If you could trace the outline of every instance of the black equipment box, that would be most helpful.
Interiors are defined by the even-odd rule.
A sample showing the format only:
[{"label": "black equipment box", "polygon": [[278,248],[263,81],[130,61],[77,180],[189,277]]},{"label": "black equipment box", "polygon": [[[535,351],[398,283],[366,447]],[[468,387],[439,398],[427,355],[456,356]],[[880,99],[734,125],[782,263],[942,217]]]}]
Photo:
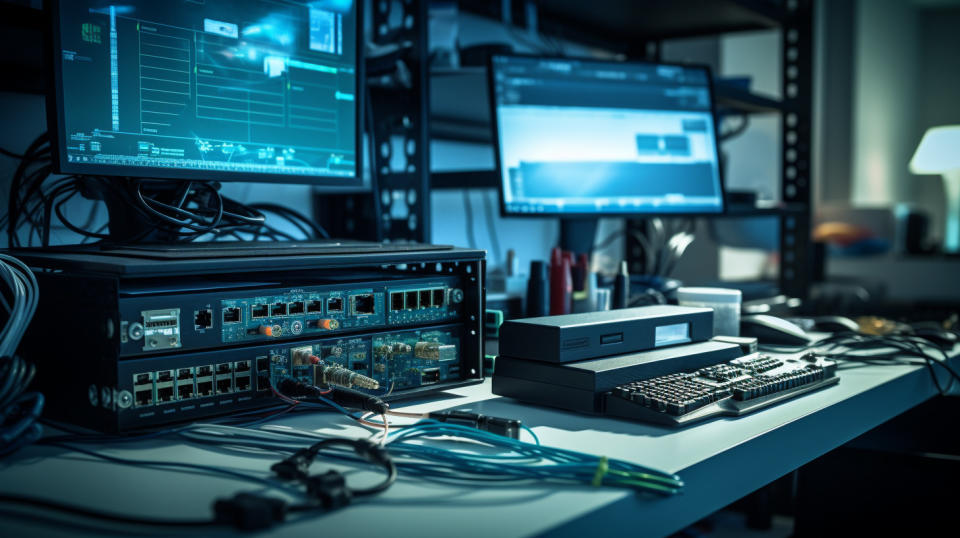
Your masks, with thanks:
[{"label": "black equipment box", "polygon": [[506,321],[501,327],[499,345],[501,355],[521,359],[560,363],[648,350],[674,345],[709,340],[713,331],[713,309],[662,305],[615,310],[523,319]]},{"label": "black equipment box", "polygon": [[714,341],[706,341],[691,344],[595,359],[560,364],[501,356],[497,357],[492,389],[494,394],[510,397],[526,402],[588,413],[603,413],[604,393],[619,385],[637,380],[657,377],[679,371],[692,370],[725,362],[743,356],[739,345]]},{"label": "black equipment box", "polygon": [[295,373],[308,380],[307,367],[294,361],[296,351],[319,357],[326,364],[340,366],[377,380],[381,389],[370,391],[393,399],[480,382],[482,378],[485,252],[444,246],[352,242],[348,243],[227,243],[116,247],[81,246],[20,250],[14,254],[34,269],[41,288],[39,309],[24,340],[23,354],[37,363],[39,388],[47,396],[49,416],[106,431],[120,431],[212,416],[278,403],[269,390],[271,378]]}]

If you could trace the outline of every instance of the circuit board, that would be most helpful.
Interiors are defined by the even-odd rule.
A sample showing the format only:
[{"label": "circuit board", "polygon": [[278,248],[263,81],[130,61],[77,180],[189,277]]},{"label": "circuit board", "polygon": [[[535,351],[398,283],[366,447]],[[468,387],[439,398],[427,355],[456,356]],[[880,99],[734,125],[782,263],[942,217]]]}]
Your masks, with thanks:
[{"label": "circuit board", "polygon": [[379,383],[379,389],[368,389],[371,393],[376,393],[431,385],[443,381],[460,379],[460,343],[457,328],[432,328],[328,339],[318,343],[299,346],[288,344],[269,350],[269,371],[274,383],[278,383],[285,378],[292,378],[312,385],[321,383],[317,375],[318,368],[335,365],[374,379]]}]

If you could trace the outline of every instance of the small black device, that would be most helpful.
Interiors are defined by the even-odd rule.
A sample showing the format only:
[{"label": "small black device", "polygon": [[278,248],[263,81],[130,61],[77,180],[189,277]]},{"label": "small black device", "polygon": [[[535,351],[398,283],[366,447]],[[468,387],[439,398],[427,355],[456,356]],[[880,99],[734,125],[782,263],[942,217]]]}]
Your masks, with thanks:
[{"label": "small black device", "polygon": [[709,309],[664,305],[633,308],[506,321],[501,328],[499,348],[501,355],[514,358],[548,362],[566,362],[646,350],[687,343],[704,341],[712,336],[713,311]]},{"label": "small black device", "polygon": [[555,363],[501,356],[497,357],[496,369],[493,379],[492,390],[494,394],[515,398],[522,401],[588,413],[603,413],[604,394],[618,386],[639,379],[647,379],[665,375],[681,370],[692,370],[721,363],[742,356],[739,346],[721,342],[707,341],[672,347],[574,362]]},{"label": "small black device", "polygon": [[527,286],[526,305],[525,310],[527,317],[540,317],[549,315],[549,292],[548,273],[546,263],[540,260],[532,260],[530,266],[530,272]]},{"label": "small black device", "polygon": [[68,246],[57,249],[19,251],[17,255],[33,269],[43,290],[34,323],[24,339],[23,354],[38,364],[37,378],[52,417],[106,431],[122,431],[198,419],[274,404],[271,388],[288,379],[312,385],[348,386],[393,399],[482,381],[484,252],[442,246],[390,245],[354,242],[335,247],[331,244],[312,245],[184,244],[173,246]]},{"label": "small black device", "polygon": [[742,336],[756,337],[761,345],[766,344],[792,346],[805,346],[811,344],[811,339],[802,328],[791,322],[779,317],[762,314],[741,316],[740,331]]}]

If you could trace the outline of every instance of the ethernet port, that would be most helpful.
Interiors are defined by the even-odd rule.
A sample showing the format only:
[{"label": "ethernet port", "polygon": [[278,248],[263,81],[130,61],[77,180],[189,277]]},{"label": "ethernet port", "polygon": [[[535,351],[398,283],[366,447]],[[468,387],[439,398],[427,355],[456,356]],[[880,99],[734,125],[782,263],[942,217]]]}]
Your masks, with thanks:
[{"label": "ethernet port", "polygon": [[327,309],[328,313],[339,312],[343,312],[343,299],[339,297],[332,297],[327,299]]},{"label": "ethernet port", "polygon": [[417,291],[408,291],[405,295],[407,309],[418,309],[418,303],[419,295]]},{"label": "ethernet port", "polygon": [[197,381],[197,393],[198,397],[209,396],[213,394],[213,381]]},{"label": "ethernet port", "polygon": [[223,309],[223,315],[222,313],[224,323],[236,323],[241,321],[241,308],[237,307],[229,307]]},{"label": "ethernet port", "polygon": [[312,300],[307,302],[306,309],[307,313],[322,313],[323,309],[323,300]]},{"label": "ethernet port", "polygon": [[233,363],[221,363],[216,365],[215,387],[217,394],[226,394],[232,392],[233,386],[233,374],[232,376],[233,367]]},{"label": "ethernet port", "polygon": [[421,371],[421,385],[433,384],[439,381],[440,377],[440,372],[439,368],[432,368],[430,369],[425,369]]},{"label": "ethernet port", "polygon": [[213,325],[213,317],[212,310],[208,309],[200,310],[195,312],[195,320],[194,324],[196,330],[210,329]]},{"label": "ethernet port", "polygon": [[293,302],[288,304],[288,315],[297,315],[305,313],[305,302]]},{"label": "ethernet port", "polygon": [[166,371],[159,371],[156,375],[156,379],[158,384],[165,383],[169,383],[173,381],[173,373],[170,369]]},{"label": "ethernet port", "polygon": [[251,364],[250,361],[237,361],[234,366],[234,372],[238,374],[249,372],[251,368]]},{"label": "ethernet port", "polygon": [[352,313],[356,315],[373,314],[375,311],[375,298],[373,294],[363,294],[361,295],[357,295],[351,296]]},{"label": "ethernet port", "polygon": [[211,376],[213,372],[212,366],[201,366],[197,368],[197,377],[199,378]]},{"label": "ethernet port", "polygon": [[268,305],[263,304],[251,305],[251,319],[261,319],[267,317],[269,314],[269,309]]},{"label": "ethernet port", "polygon": [[177,396],[178,400],[185,400],[190,399],[194,397],[194,389],[192,381],[188,384],[177,384]]},{"label": "ethernet port", "polygon": [[432,306],[431,301],[431,294],[430,290],[421,290],[419,293],[419,308],[428,308]]},{"label": "ethernet port", "polygon": [[173,401],[174,397],[174,390],[173,386],[169,386],[161,388],[157,387],[157,403],[164,403]]},{"label": "ethernet port", "polygon": [[193,368],[182,368],[178,370],[177,377],[177,400],[184,400],[193,398],[195,393],[194,388],[194,372]]},{"label": "ethernet port", "polygon": [[287,303],[277,303],[271,306],[271,316],[283,316],[287,315]]},{"label": "ethernet port", "polygon": [[251,378],[249,374],[245,375],[238,375],[235,380],[235,392],[241,392],[249,390],[251,386]]},{"label": "ethernet port", "polygon": [[432,295],[432,303],[434,307],[440,307],[444,306],[444,302],[445,294],[443,289],[435,289],[431,291]]},{"label": "ethernet port", "polygon": [[270,384],[269,382],[270,378],[269,359],[266,357],[259,357],[256,359],[257,379],[256,391],[266,391],[270,390]]},{"label": "ethernet port", "polygon": [[216,394],[228,394],[232,392],[233,384],[233,379],[230,377],[222,378],[218,376],[216,380]]},{"label": "ethernet port", "polygon": [[391,302],[391,310],[396,311],[403,310],[404,306],[404,296],[403,292],[393,292],[390,294]]},{"label": "ethernet port", "polygon": [[134,391],[135,406],[139,407],[151,405],[153,402],[153,387],[151,386]]},{"label": "ethernet port", "polygon": [[143,373],[141,374],[136,374],[134,377],[134,385],[152,384],[152,373]]}]

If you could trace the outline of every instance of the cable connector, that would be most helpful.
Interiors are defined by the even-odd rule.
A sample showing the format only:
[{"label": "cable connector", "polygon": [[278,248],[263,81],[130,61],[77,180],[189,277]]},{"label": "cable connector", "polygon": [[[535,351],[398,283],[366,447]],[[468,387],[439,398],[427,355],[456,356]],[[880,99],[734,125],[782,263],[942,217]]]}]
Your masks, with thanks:
[{"label": "cable connector", "polygon": [[371,461],[383,464],[390,460],[390,457],[385,449],[380,444],[364,439],[358,439],[354,446],[355,453],[359,456]]},{"label": "cable connector", "polygon": [[350,491],[347,487],[345,477],[339,472],[334,470],[330,470],[325,473],[311,476],[304,478],[303,481],[307,488],[307,493],[312,496],[318,499],[326,510],[334,510],[349,505],[352,499],[352,495]]},{"label": "cable connector", "polygon": [[388,410],[389,406],[381,398],[361,392],[356,390],[343,387],[335,386],[332,393],[328,394],[327,397],[342,406],[356,409],[360,409],[378,414],[385,414]]},{"label": "cable connector", "polygon": [[268,528],[284,520],[287,510],[287,504],[284,500],[248,493],[238,493],[231,499],[218,499],[214,504],[213,508],[216,522],[223,524],[228,524],[240,530],[259,530]]},{"label": "cable connector", "polygon": [[297,480],[306,476],[313,457],[312,453],[307,449],[301,449],[283,460],[271,466],[271,471],[275,473],[279,478],[286,480]]},{"label": "cable connector", "polygon": [[428,418],[441,422],[456,424],[477,429],[498,435],[515,439],[519,439],[522,424],[522,420],[488,416],[467,411],[454,410],[429,413]]}]

